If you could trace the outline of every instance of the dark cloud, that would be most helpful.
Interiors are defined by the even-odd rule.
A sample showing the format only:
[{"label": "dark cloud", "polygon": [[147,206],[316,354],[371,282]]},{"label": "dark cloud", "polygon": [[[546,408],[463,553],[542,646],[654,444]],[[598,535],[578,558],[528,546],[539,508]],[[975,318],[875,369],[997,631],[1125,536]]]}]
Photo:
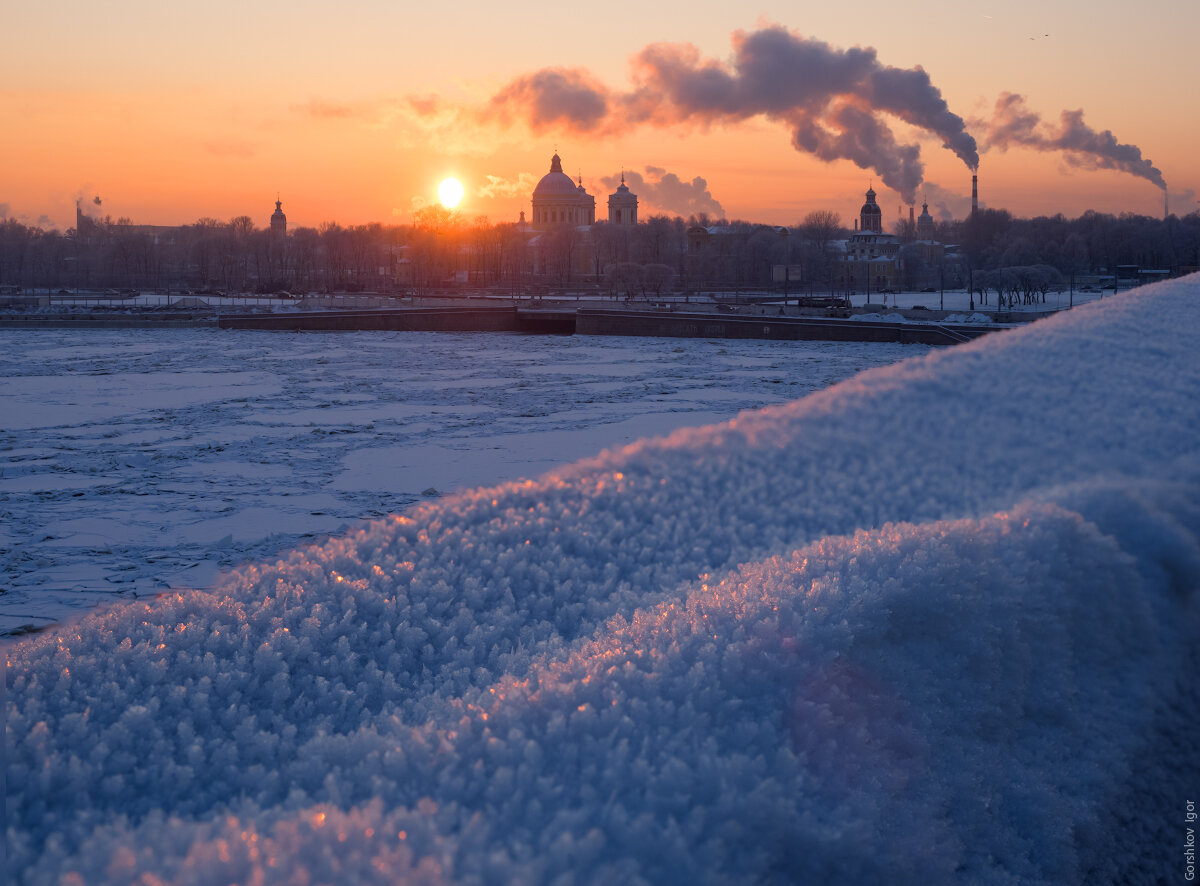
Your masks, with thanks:
[{"label": "dark cloud", "polygon": [[[625,182],[629,189],[639,197],[639,204],[651,206],[664,212],[687,216],[703,213],[716,217],[724,216],[723,206],[712,195],[704,178],[695,175],[690,182],[684,181],[676,174],[655,166],[646,166],[644,175],[635,171],[624,171]],[[606,188],[614,189],[620,184],[621,174],[601,178]]]},{"label": "dark cloud", "polygon": [[877,109],[889,112],[912,125],[942,137],[944,147],[952,151],[969,167],[976,170],[980,159],[975,140],[965,129],[964,119],[952,113],[938,90],[933,86],[929,76],[923,68],[918,66],[910,70],[886,67],[873,71],[871,75],[872,105]]},{"label": "dark cloud", "polygon": [[1165,190],[1166,184],[1162,173],[1135,145],[1120,143],[1110,130],[1096,131],[1084,122],[1082,110],[1062,111],[1058,127],[1045,121],[1037,114],[1026,107],[1024,95],[1004,93],[997,100],[993,116],[988,126],[986,141],[988,147],[1004,151],[1011,147],[1025,147],[1040,151],[1061,152],[1067,163],[1080,168],[1119,170],[1147,180]]},{"label": "dark cloud", "polygon": [[551,68],[538,71],[512,81],[491,99],[485,115],[507,122],[513,116],[523,116],[535,132],[553,128],[576,132],[587,132],[602,128],[609,114],[610,102],[607,90],[586,72],[574,69]]},{"label": "dark cloud", "polygon": [[485,115],[493,119],[523,119],[537,131],[553,127],[587,133],[615,131],[634,123],[661,126],[731,124],[761,115],[792,127],[794,146],[829,160],[846,159],[878,174],[883,182],[911,200],[923,173],[919,145],[900,143],[883,115],[891,115],[933,135],[973,169],[979,163],[976,147],[961,118],[952,113],[924,69],[906,70],[882,66],[872,48],[837,49],[821,41],[806,38],[778,26],[733,34],[733,56],[729,63],[704,58],[692,44],[653,44],[640,51],[633,60],[633,90],[613,92],[583,70],[545,69],[516,79],[494,96]]},{"label": "dark cloud", "polygon": [[922,183],[924,166],[920,159],[919,146],[899,144],[888,126],[869,111],[847,102],[839,104],[824,115],[798,115],[793,118],[793,144],[800,150],[808,151],[827,161],[847,159],[864,169],[873,169],[889,187],[901,194],[904,202],[913,203],[916,189]]}]

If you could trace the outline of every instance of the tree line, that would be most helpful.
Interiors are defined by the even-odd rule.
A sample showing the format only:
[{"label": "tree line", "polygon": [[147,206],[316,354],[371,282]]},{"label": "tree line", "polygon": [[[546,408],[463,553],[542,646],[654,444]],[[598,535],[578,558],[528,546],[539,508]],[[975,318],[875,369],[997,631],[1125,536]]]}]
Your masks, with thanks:
[{"label": "tree line", "polygon": [[[597,222],[589,232],[561,225],[535,235],[516,224],[468,218],[439,206],[419,210],[410,224],[344,226],[334,222],[290,230],[282,239],[244,215],[223,222],[209,217],[178,227],[140,226],[127,219],[86,219],[78,229],[45,229],[10,219],[0,221],[0,285],[28,290],[118,290],[259,292],[424,291],[453,287],[497,287],[520,291],[585,285],[628,296],[690,290],[779,288],[777,266],[789,267],[784,284],[796,292],[829,286],[840,254],[836,244],[850,234],[835,211],[814,211],[793,226],[771,226],[738,220],[652,216],[633,227]],[[897,223],[908,287],[934,270],[950,285],[969,285],[986,298],[990,289],[999,300],[1030,299],[1079,275],[1134,265],[1177,273],[1200,266],[1200,213],[1158,219],[1139,215],[1088,212],[1072,220],[1062,215],[1022,219],[1004,210],[983,209],[964,220],[937,223],[934,240],[953,245],[935,270],[915,247],[916,233],[908,219]]]}]

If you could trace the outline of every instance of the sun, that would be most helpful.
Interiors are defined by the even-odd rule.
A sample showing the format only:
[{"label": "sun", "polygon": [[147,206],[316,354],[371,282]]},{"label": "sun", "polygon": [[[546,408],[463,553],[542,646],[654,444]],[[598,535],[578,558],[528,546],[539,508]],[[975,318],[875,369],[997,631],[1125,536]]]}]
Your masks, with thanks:
[{"label": "sun", "polygon": [[438,187],[438,197],[443,206],[452,209],[458,206],[464,195],[464,187],[456,178],[450,177],[443,180]]}]

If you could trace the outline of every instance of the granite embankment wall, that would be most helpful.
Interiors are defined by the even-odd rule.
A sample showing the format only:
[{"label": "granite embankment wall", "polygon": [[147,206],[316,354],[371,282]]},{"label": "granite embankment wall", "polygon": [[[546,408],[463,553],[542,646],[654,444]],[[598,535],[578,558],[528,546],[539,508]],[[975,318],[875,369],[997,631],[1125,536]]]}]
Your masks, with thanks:
[{"label": "granite embankment wall", "polygon": [[216,315],[209,311],[192,312],[137,312],[73,311],[60,313],[35,313],[0,315],[0,329],[29,328],[181,328],[212,327],[217,325]]},{"label": "granite embankment wall", "polygon": [[0,317],[0,328],[179,328],[215,326],[225,329],[249,329],[291,331],[410,331],[485,332],[721,338],[887,342],[953,345],[996,330],[996,326],[943,325],[938,323],[864,321],[830,317],[574,308],[528,309],[511,306],[453,307],[227,314],[166,312],[142,313],[93,312],[62,314],[32,313]]},{"label": "granite embankment wall", "polygon": [[850,320],[833,318],[774,316],[736,316],[701,313],[658,313],[580,310],[576,319],[576,333],[591,335],[629,335],[663,337],[738,338],[789,340],[817,340],[916,343],[935,345],[951,345],[975,338],[994,330],[993,326],[942,325],[934,323],[902,323]]}]

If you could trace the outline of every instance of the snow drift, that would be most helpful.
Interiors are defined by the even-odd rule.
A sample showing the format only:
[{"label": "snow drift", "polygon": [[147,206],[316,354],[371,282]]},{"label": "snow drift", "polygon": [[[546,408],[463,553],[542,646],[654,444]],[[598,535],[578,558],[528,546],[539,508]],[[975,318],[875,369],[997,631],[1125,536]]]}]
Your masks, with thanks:
[{"label": "snow drift", "polygon": [[1197,587],[1200,583],[1200,367],[1191,330],[1200,322],[1200,279],[1156,286],[858,377],[800,401],[603,454],[538,480],[467,492],[238,573],[219,590],[117,607],[9,648],[8,866],[18,882],[760,882],[1043,883],[1151,881],[1173,863],[1182,785],[1200,775],[1186,736],[1197,727]]}]

